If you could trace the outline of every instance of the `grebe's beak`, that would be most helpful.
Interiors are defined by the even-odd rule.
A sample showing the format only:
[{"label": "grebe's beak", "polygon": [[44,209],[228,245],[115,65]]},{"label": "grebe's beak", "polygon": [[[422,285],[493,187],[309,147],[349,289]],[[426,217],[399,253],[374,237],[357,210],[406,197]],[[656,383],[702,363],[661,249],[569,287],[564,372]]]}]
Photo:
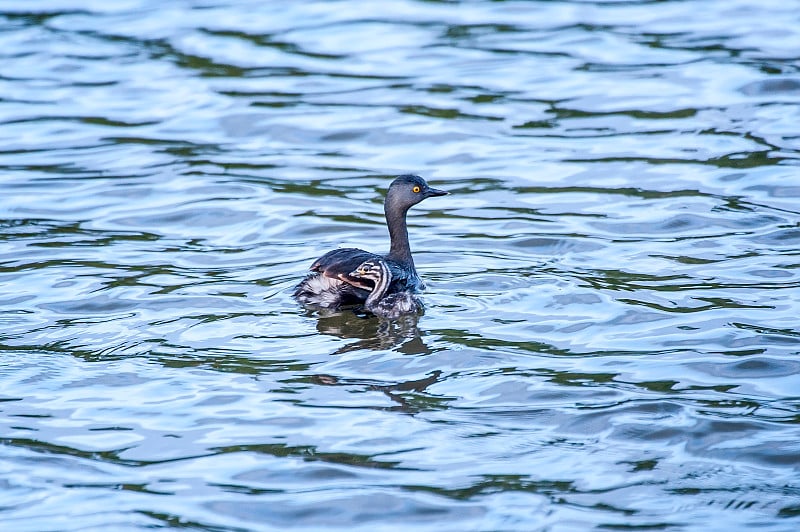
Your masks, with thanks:
[{"label": "grebe's beak", "polygon": [[428,188],[425,192],[425,196],[427,197],[431,197],[448,195],[450,193],[444,190],[432,188]]}]

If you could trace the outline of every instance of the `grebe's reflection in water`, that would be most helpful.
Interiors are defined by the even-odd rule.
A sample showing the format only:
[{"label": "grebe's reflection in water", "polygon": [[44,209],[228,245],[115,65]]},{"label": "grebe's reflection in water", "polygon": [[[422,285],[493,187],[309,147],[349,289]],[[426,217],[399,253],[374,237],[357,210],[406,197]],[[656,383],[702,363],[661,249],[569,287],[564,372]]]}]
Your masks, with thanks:
[{"label": "grebe's reflection in water", "polygon": [[331,354],[340,354],[365,349],[391,349],[406,354],[428,354],[432,352],[423,339],[423,335],[418,326],[420,316],[415,314],[403,316],[393,320],[385,320],[376,318],[370,314],[363,314],[352,311],[345,311],[327,314],[317,313],[317,329],[319,333],[346,339],[353,339],[354,341],[336,350]]},{"label": "grebe's reflection in water", "polygon": [[378,391],[383,393],[396,404],[392,406],[375,406],[376,409],[390,411],[400,411],[408,413],[415,413],[426,410],[445,408],[449,398],[434,396],[427,393],[427,388],[433,384],[437,383],[442,372],[437,369],[423,378],[391,383],[385,383],[361,379],[341,378],[328,374],[320,374],[312,376],[311,381],[316,384],[326,386],[343,386],[363,392]]}]

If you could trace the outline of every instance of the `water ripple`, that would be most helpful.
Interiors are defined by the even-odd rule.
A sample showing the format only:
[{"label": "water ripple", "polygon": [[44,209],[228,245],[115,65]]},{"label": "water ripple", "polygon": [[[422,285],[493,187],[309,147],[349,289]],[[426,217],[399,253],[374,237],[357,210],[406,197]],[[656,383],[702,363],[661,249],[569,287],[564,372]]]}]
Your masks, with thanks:
[{"label": "water ripple", "polygon": [[[561,530],[604,528],[790,530],[800,520],[797,429],[800,416],[798,210],[798,16],[794,5],[773,1],[487,2],[279,3],[192,0],[164,5],[149,0],[109,3],[44,0],[0,8],[0,170],[0,520],[15,530],[191,528],[206,530],[362,529]],[[387,324],[354,312],[327,313],[299,310],[289,293],[313,259],[339,245],[380,251],[387,247],[381,200],[391,176],[415,171],[453,194],[415,206],[408,219],[416,264],[427,283],[425,316]]]}]

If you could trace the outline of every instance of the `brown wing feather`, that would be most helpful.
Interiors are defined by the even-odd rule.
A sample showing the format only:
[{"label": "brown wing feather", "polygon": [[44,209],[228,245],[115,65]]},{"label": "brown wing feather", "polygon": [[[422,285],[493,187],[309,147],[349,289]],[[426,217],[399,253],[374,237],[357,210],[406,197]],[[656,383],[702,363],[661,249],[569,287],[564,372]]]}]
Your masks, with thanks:
[{"label": "brown wing feather", "polygon": [[359,278],[355,278],[349,275],[339,274],[337,278],[346,283],[351,285],[368,291],[372,290],[374,285],[364,279]]},{"label": "brown wing feather", "polygon": [[327,277],[336,278],[356,287],[368,290],[371,290],[373,284],[367,280],[351,278],[349,274],[355,270],[363,262],[370,259],[380,259],[380,256],[357,248],[342,248],[328,252],[314,262],[310,269]]}]

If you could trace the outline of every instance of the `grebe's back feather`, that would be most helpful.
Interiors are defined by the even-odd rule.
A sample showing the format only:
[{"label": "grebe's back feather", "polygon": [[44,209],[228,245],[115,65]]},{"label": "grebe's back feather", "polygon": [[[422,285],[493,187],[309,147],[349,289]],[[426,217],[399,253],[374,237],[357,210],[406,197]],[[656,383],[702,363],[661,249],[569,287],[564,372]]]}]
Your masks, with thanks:
[{"label": "grebe's back feather", "polygon": [[369,260],[383,260],[389,268],[392,281],[388,290],[390,292],[404,290],[419,290],[425,288],[415,270],[411,270],[396,262],[383,256],[356,248],[342,248],[328,252],[314,262],[310,268],[311,272],[317,272],[327,277],[340,279],[355,285],[371,290],[373,284],[370,280],[354,278],[350,274],[362,263]]}]

